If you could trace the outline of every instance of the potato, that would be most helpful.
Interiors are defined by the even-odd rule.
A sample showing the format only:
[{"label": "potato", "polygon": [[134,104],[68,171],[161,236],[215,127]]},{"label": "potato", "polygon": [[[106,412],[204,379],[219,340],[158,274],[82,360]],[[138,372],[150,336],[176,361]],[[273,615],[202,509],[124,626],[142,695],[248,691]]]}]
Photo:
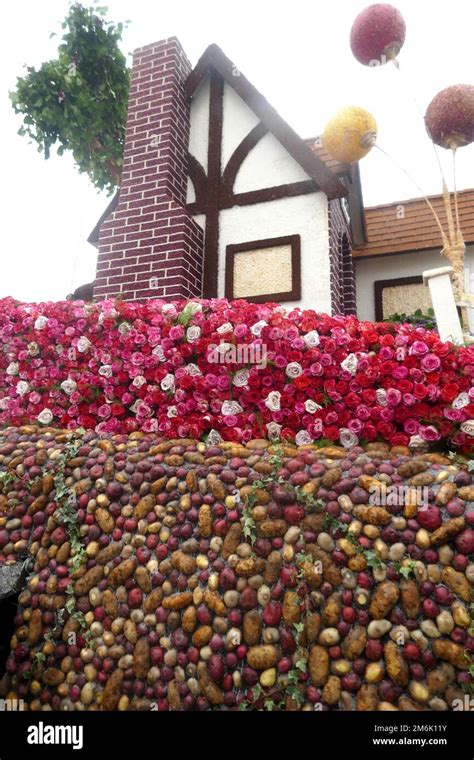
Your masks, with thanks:
[{"label": "potato", "polygon": [[121,553],[123,547],[120,542],[112,542],[107,546],[99,551],[96,557],[98,563],[104,565],[117,556]]},{"label": "potato", "polygon": [[280,574],[281,566],[282,562],[282,558],[280,553],[276,551],[272,551],[269,555],[266,561],[265,566],[264,575],[264,579],[267,584],[272,584],[276,582]]},{"label": "potato", "polygon": [[453,568],[449,566],[445,566],[442,572],[441,579],[456,595],[466,602],[470,602],[471,598],[471,587],[466,577],[463,573],[457,571]]},{"label": "potato", "polygon": [[192,592],[183,592],[176,594],[163,598],[162,605],[165,609],[173,610],[177,610],[188,606],[192,603],[193,597]]},{"label": "potato", "polygon": [[401,711],[422,711],[424,708],[411,699],[405,696],[401,696],[398,702],[398,709]]},{"label": "potato", "polygon": [[236,522],[230,526],[229,530],[225,536],[222,548],[222,557],[227,560],[230,555],[234,554],[240,542],[242,534],[242,527],[240,523]]},{"label": "potato", "polygon": [[417,619],[419,616],[421,608],[419,591],[418,586],[414,580],[410,579],[402,579],[400,583],[401,604],[408,619]]},{"label": "potato", "polygon": [[133,556],[123,561],[116,567],[112,570],[108,577],[109,585],[117,587],[123,585],[127,579],[133,575],[136,567],[136,560]]},{"label": "potato", "polygon": [[235,569],[236,574],[240,576],[248,578],[254,575],[260,574],[264,570],[265,566],[265,561],[261,558],[252,557],[248,557],[237,562]]},{"label": "potato", "polygon": [[384,619],[387,617],[387,613],[394,607],[398,600],[399,596],[399,590],[397,585],[394,582],[386,580],[379,584],[373,594],[369,608],[369,612],[372,618],[379,619]]},{"label": "potato", "polygon": [[34,609],[31,614],[28,627],[28,643],[31,647],[40,639],[43,629],[42,620],[42,613],[40,609]]},{"label": "potato", "polygon": [[323,689],[322,694],[322,702],[323,702],[329,705],[335,705],[339,702],[341,694],[341,682],[339,678],[334,675],[330,675]]},{"label": "potato", "polygon": [[140,520],[145,518],[154,507],[156,502],[155,496],[152,494],[148,494],[140,500],[134,509],[134,516],[136,520]]},{"label": "potato", "polygon": [[306,639],[306,645],[313,642],[317,640],[321,629],[321,615],[316,612],[312,613],[308,613],[305,618],[305,627],[304,632]]},{"label": "potato", "polygon": [[197,617],[196,608],[192,605],[191,605],[185,609],[182,615],[182,625],[184,632],[191,633],[195,630],[197,622]]},{"label": "potato", "polygon": [[455,672],[452,666],[444,663],[442,666],[428,672],[427,677],[427,685],[431,696],[436,695],[442,695],[445,691],[449,683],[453,681],[455,677]]},{"label": "potato", "polygon": [[367,523],[373,525],[385,525],[391,522],[392,516],[384,507],[362,505],[358,505],[353,509],[353,513],[356,518],[364,523]]},{"label": "potato", "polygon": [[103,693],[100,708],[103,711],[112,711],[116,709],[121,696],[121,689],[123,678],[123,670],[117,669],[112,672],[107,681]]},{"label": "potato", "polygon": [[273,645],[259,645],[250,647],[247,654],[247,661],[250,666],[251,667],[257,670],[265,670],[272,667],[277,663],[279,655],[277,647]]},{"label": "potato", "polygon": [[359,625],[355,625],[349,632],[342,643],[342,650],[346,659],[353,660],[360,656],[364,650],[367,643],[367,633],[365,628]]},{"label": "potato", "polygon": [[290,627],[291,627],[301,619],[301,602],[300,598],[296,592],[288,590],[285,593],[283,600],[282,616],[285,623]]},{"label": "potato", "polygon": [[155,611],[160,605],[163,598],[163,592],[161,587],[155,587],[151,592],[144,601],[143,608],[146,614],[154,613]]},{"label": "potato", "polygon": [[323,608],[323,619],[326,625],[331,626],[336,626],[340,619],[340,615],[342,606],[341,597],[340,593],[334,591],[328,598]]},{"label": "potato", "polygon": [[144,566],[139,566],[135,571],[135,578],[139,586],[145,593],[149,593],[152,589],[151,577],[149,571]]},{"label": "potato", "polygon": [[49,686],[56,686],[64,682],[65,678],[65,674],[60,670],[58,668],[50,667],[42,674],[42,679],[45,684]]},{"label": "potato", "polygon": [[108,511],[104,508],[97,508],[94,513],[95,519],[101,529],[103,533],[109,534],[112,533],[115,527],[115,522],[113,518]]},{"label": "potato", "polygon": [[461,670],[468,670],[470,663],[470,658],[465,655],[463,647],[447,639],[441,638],[433,641],[433,648],[435,655],[439,658],[448,662],[455,667]]},{"label": "potato", "polygon": [[203,625],[198,627],[193,634],[192,638],[192,642],[195,647],[201,648],[207,645],[211,639],[214,632],[211,626],[207,626]]},{"label": "potato", "polygon": [[181,699],[179,689],[179,685],[176,680],[173,680],[168,683],[167,690],[167,697],[169,705],[170,710],[175,711],[181,710]]},{"label": "potato", "polygon": [[210,506],[204,503],[199,509],[198,518],[198,522],[199,532],[202,537],[207,537],[211,536],[212,532],[212,514]]},{"label": "potato", "polygon": [[262,623],[261,614],[256,610],[251,610],[246,612],[243,619],[243,636],[245,643],[251,646],[256,645],[260,639],[262,627]]},{"label": "potato", "polygon": [[403,463],[397,468],[397,473],[404,478],[408,478],[425,471],[428,469],[428,464],[427,464],[419,459],[415,459]]},{"label": "potato", "polygon": [[110,589],[106,589],[102,594],[102,603],[108,616],[113,619],[117,617],[118,613],[118,604],[117,599],[114,593]]},{"label": "potato", "polygon": [[407,663],[403,657],[401,652],[395,643],[390,641],[385,644],[384,653],[387,673],[391,679],[396,685],[405,686],[408,684],[409,678],[409,671]]},{"label": "potato", "polygon": [[341,573],[337,565],[333,561],[327,552],[319,548],[319,546],[311,544],[312,545],[307,545],[307,550],[312,556],[315,562],[320,562],[322,567],[322,572],[324,580],[328,581],[333,587],[339,586],[342,582],[342,578]]},{"label": "potato", "polygon": [[206,663],[204,661],[200,661],[197,666],[197,675],[202,692],[211,705],[216,706],[222,704],[224,700],[224,695],[222,691],[210,677]]},{"label": "potato", "polygon": [[337,467],[326,470],[322,478],[321,483],[324,488],[331,488],[337,481],[341,479],[342,475],[342,470]]},{"label": "potato", "polygon": [[96,565],[88,571],[75,583],[74,590],[76,596],[84,596],[95,586],[96,586],[101,579],[103,574],[103,569],[101,565]]},{"label": "potato", "polygon": [[257,528],[257,532],[262,536],[267,538],[271,538],[284,535],[288,527],[286,521],[278,519],[273,520],[264,520],[258,523]]},{"label": "potato", "polygon": [[323,686],[326,682],[328,678],[330,665],[328,652],[324,647],[317,645],[313,645],[311,648],[308,659],[308,669],[312,683],[316,686]]},{"label": "potato", "polygon": [[150,667],[150,646],[147,638],[143,637],[136,642],[133,654],[133,670],[136,677],[141,679],[145,678]]},{"label": "potato", "polygon": [[175,551],[171,556],[171,560],[173,567],[177,568],[181,572],[186,575],[192,575],[196,568],[196,563],[195,559],[191,556],[181,551]]},{"label": "potato", "polygon": [[136,625],[133,620],[126,620],[124,624],[123,631],[126,638],[130,643],[135,644],[138,640],[138,633]]},{"label": "potato", "polygon": [[222,600],[220,596],[217,592],[207,589],[204,593],[203,600],[206,605],[214,612],[218,615],[222,617],[227,616],[228,610],[225,604]]},{"label": "potato", "polygon": [[465,519],[462,517],[458,517],[445,522],[436,530],[431,534],[431,545],[435,546],[439,546],[447,543],[463,529],[465,524]]},{"label": "potato", "polygon": [[377,709],[379,702],[377,688],[375,685],[363,683],[358,692],[356,699],[356,711],[372,711]]}]

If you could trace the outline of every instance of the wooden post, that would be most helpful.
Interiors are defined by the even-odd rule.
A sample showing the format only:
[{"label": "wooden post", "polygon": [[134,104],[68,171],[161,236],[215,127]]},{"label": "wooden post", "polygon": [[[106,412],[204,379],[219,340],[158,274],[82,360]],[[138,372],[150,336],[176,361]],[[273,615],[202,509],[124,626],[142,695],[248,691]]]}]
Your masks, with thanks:
[{"label": "wooden post", "polygon": [[464,344],[464,338],[463,331],[455,301],[452,283],[453,268],[448,266],[429,270],[423,272],[423,283],[429,287],[438,330],[441,340],[460,344]]}]

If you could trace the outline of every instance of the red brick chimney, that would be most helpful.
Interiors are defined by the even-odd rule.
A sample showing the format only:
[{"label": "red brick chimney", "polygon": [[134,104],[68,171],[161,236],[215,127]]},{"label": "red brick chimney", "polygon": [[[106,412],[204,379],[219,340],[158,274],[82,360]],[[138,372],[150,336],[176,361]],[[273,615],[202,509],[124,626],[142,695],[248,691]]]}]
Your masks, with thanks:
[{"label": "red brick chimney", "polygon": [[123,300],[144,300],[149,298],[201,297],[202,284],[203,231],[186,211],[187,159],[189,132],[189,104],[184,91],[184,83],[191,70],[191,66],[178,40],[174,37],[138,49],[134,52],[121,185],[117,204],[100,229],[98,262],[94,291],[94,301],[121,294]]}]

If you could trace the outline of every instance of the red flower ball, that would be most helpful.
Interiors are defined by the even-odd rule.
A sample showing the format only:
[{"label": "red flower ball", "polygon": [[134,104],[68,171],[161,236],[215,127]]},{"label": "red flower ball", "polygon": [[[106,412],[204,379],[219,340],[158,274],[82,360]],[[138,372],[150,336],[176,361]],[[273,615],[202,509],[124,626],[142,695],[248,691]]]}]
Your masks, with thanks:
[{"label": "red flower ball", "polygon": [[406,27],[403,17],[398,9],[388,4],[374,4],[366,8],[358,15],[353,24],[350,36],[350,44],[353,55],[361,63],[365,65],[381,65],[397,56],[404,43]]},{"label": "red flower ball", "polygon": [[437,94],[430,103],[425,115],[425,125],[429,135],[434,142],[442,147],[455,149],[468,144],[474,141],[474,85],[460,84],[448,87]]}]

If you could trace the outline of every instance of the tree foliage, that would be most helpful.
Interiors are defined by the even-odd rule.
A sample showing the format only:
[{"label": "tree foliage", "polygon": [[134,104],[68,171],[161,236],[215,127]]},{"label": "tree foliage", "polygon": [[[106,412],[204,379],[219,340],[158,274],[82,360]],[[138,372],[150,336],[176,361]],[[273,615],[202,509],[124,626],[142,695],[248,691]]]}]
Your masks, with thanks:
[{"label": "tree foliage", "polygon": [[130,76],[125,57],[119,47],[124,27],[123,23],[114,24],[104,19],[108,9],[104,7],[85,8],[78,2],[71,6],[62,26],[63,32],[56,59],[45,62],[37,69],[28,66],[26,76],[17,78],[16,90],[9,93],[15,112],[22,115],[23,122],[18,134],[25,135],[38,144],[38,150],[48,159],[54,145],[59,156],[66,151],[71,152],[80,172],[86,173],[97,188],[112,192],[120,180],[125,132]]}]

